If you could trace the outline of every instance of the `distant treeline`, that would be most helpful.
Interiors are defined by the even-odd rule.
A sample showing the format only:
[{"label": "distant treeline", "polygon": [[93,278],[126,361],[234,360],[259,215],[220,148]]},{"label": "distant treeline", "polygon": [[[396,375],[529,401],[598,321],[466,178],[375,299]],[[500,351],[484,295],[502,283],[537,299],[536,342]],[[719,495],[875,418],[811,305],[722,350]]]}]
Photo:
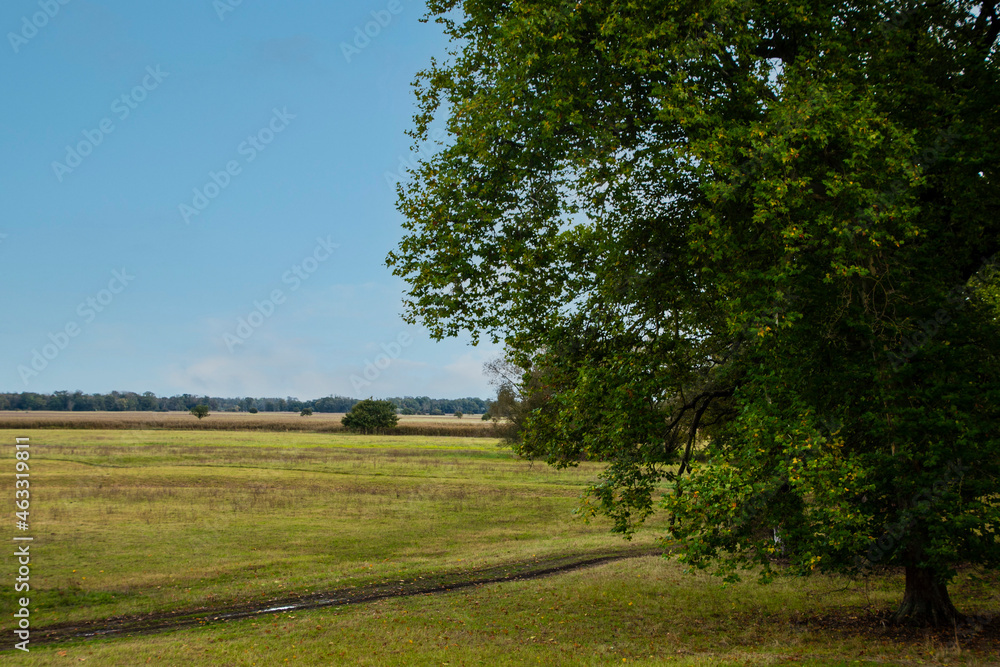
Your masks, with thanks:
[{"label": "distant treeline", "polygon": [[[339,413],[349,411],[359,399],[335,396],[303,401],[293,397],[279,398],[221,398],[186,394],[169,397],[159,397],[151,392],[142,393],[114,391],[108,394],[86,394],[82,392],[58,391],[52,394],[42,394],[30,392],[14,393],[0,393],[0,410],[102,411],[186,411],[199,404],[207,404],[212,411],[247,412],[297,412],[308,407],[315,412]],[[457,411],[467,414],[484,414],[489,406],[489,402],[479,398],[435,399],[424,397],[388,398],[401,414],[451,414]]]}]

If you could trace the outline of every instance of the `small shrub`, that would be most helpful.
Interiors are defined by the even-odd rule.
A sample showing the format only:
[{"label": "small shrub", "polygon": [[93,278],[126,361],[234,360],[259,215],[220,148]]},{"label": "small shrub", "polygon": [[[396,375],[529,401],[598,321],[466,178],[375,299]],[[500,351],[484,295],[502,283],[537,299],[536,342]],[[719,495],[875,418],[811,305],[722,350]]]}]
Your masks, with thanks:
[{"label": "small shrub", "polygon": [[210,409],[208,405],[203,404],[199,404],[191,408],[190,413],[198,418],[199,420],[209,415]]},{"label": "small shrub", "polygon": [[309,416],[313,415],[313,410],[310,408],[303,408],[300,413],[300,416]]}]

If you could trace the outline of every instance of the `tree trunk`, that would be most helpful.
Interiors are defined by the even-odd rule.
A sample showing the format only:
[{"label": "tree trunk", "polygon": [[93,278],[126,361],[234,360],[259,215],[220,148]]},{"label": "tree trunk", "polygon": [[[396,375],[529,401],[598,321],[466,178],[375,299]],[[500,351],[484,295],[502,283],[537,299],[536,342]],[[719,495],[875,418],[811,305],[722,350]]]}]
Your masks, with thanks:
[{"label": "tree trunk", "polygon": [[962,619],[962,615],[957,611],[950,600],[946,584],[938,580],[931,569],[906,565],[905,591],[903,601],[891,618],[894,623],[914,625],[950,626]]}]

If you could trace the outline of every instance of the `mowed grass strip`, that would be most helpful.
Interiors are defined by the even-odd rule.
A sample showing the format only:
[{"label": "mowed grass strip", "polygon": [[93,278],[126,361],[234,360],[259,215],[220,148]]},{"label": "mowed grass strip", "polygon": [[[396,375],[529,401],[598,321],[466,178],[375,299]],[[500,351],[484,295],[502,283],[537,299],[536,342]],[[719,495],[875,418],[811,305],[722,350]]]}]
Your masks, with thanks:
[{"label": "mowed grass strip", "polygon": [[[354,586],[358,587],[547,557],[554,554],[620,550],[624,545],[601,520],[586,524],[571,517],[581,492],[600,470],[594,463],[562,471],[516,459],[494,442],[476,438],[374,437],[335,434],[150,431],[46,431],[0,433],[8,441],[27,434],[31,439],[32,614],[33,628],[108,617],[245,604]],[[8,620],[14,598],[6,596],[3,613]],[[636,542],[651,545],[655,536],[651,531]]]},{"label": "mowed grass strip", "polygon": [[[656,556],[613,563],[536,580],[489,585],[461,592],[384,600],[371,603],[293,613],[285,613],[160,634],[37,647],[17,660],[24,665],[102,664],[209,665],[253,666],[290,664],[407,666],[412,665],[696,665],[995,664],[1000,658],[995,641],[964,632],[957,645],[948,635],[915,633],[903,639],[870,627],[865,630],[831,624],[824,618],[864,618],[868,604],[889,605],[899,598],[902,580],[890,577],[866,592],[859,584],[833,577],[781,578],[768,587],[749,582],[726,586],[705,575],[687,573],[679,564]],[[963,576],[955,589],[957,602],[971,611],[969,596],[978,594],[974,577]]]}]

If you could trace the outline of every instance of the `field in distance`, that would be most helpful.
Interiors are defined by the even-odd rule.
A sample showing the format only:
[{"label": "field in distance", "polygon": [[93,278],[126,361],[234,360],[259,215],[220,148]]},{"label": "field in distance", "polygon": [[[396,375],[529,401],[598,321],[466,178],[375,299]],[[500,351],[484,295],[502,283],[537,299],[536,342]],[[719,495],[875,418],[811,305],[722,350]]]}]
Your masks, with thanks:
[{"label": "field in distance", "polygon": [[[163,429],[334,432],[344,430],[340,422],[345,413],[316,413],[305,417],[296,412],[214,412],[200,420],[188,412],[152,412],[130,411],[112,412],[90,411],[0,411],[0,429],[45,429],[49,428],[70,429]],[[461,418],[453,416],[401,415],[395,434],[400,435],[418,435],[484,437],[494,437],[494,423],[482,420],[482,415],[466,415]]]}]

